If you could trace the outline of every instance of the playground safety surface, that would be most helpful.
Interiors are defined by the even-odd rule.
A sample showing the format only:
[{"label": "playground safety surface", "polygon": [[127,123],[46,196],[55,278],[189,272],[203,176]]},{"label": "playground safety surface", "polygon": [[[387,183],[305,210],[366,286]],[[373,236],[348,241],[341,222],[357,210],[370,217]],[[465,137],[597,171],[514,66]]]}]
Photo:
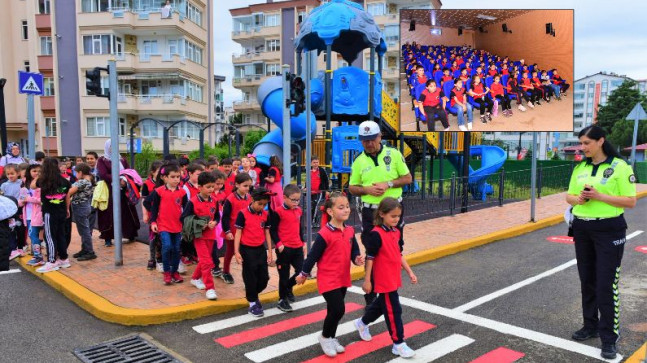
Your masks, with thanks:
[{"label": "playground safety surface", "polygon": [[[188,282],[196,265],[188,266],[184,283],[164,286],[160,272],[146,270],[149,253],[147,245],[137,242],[123,245],[123,266],[114,266],[114,247],[103,247],[95,232],[94,239],[97,259],[83,262],[72,261],[72,267],[45,274],[37,274],[32,267],[27,266],[28,256],[17,259],[24,268],[38,276],[78,305],[100,319],[124,325],[142,325],[159,324],[195,318],[237,309],[246,305],[240,265],[232,261],[232,272],[236,282],[232,285],[227,285],[217,277],[215,282],[218,301],[205,300],[204,291],[198,290]],[[565,192],[539,198],[536,205],[536,223],[529,223],[530,200],[522,201],[476,210],[466,213],[426,220],[406,225],[404,253],[410,264],[418,264],[498,240],[504,239],[563,222],[562,215],[567,206],[564,200]],[[278,275],[275,268],[270,268],[270,283],[261,296],[261,302],[278,301]],[[303,286],[295,288],[295,294],[302,295],[316,290],[316,280],[309,280]],[[74,227],[69,253],[74,253],[80,249],[80,239]],[[357,279],[363,277],[363,267],[353,267],[352,278]],[[637,188],[640,197],[647,196],[647,185],[638,183]]]}]

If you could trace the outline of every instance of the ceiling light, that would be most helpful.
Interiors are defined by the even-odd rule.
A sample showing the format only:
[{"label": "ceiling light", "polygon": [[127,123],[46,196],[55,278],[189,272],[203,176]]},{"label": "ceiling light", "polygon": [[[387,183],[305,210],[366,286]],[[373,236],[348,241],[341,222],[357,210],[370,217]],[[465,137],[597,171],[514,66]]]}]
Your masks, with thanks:
[{"label": "ceiling light", "polygon": [[492,21],[498,19],[495,17],[482,14],[480,14],[475,17],[477,18],[487,20],[488,20]]}]

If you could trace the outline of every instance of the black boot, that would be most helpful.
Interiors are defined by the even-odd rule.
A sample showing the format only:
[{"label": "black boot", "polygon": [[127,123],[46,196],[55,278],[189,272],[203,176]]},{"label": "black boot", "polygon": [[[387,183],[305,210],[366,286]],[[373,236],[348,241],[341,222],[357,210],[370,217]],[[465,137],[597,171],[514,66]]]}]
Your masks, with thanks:
[{"label": "black boot", "polygon": [[571,338],[578,341],[582,341],[590,339],[599,337],[599,334],[597,329],[593,328],[584,327],[579,330],[573,333]]}]

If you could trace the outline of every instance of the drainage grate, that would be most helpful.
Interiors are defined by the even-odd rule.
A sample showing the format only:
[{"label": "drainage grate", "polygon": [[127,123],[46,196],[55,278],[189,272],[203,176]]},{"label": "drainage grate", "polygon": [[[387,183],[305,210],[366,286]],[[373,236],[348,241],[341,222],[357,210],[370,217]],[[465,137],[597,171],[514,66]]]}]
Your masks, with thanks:
[{"label": "drainage grate", "polygon": [[86,348],[79,348],[74,350],[74,354],[82,361],[86,363],[118,363],[127,362],[150,363],[179,363],[181,362],[152,343],[138,335],[134,335]]}]

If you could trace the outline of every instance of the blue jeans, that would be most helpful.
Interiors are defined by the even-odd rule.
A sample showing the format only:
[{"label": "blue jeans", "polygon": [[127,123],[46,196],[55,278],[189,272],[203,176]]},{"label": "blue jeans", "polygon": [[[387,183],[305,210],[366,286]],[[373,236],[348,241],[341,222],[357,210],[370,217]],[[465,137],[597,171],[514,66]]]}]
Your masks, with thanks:
[{"label": "blue jeans", "polygon": [[555,84],[551,84],[550,86],[553,90],[555,98],[556,97],[560,97],[560,86]]},{"label": "blue jeans", "polygon": [[42,229],[42,226],[31,226],[31,221],[29,220],[28,219],[27,224],[28,232],[32,247],[32,252],[35,257],[42,257],[41,252],[40,254],[41,242],[42,242],[39,238],[39,234]]},{"label": "blue jeans", "polygon": [[[457,104],[456,103],[455,107],[457,110],[458,125],[465,125],[464,117],[463,114],[464,110],[462,106]],[[468,123],[471,123],[473,118],[472,111],[473,106],[469,103],[466,103],[467,111],[467,119]]]},{"label": "blue jeans", "polygon": [[170,272],[172,273],[177,272],[180,260],[181,233],[160,232],[159,234],[162,245],[162,256],[163,268],[164,272]]}]

